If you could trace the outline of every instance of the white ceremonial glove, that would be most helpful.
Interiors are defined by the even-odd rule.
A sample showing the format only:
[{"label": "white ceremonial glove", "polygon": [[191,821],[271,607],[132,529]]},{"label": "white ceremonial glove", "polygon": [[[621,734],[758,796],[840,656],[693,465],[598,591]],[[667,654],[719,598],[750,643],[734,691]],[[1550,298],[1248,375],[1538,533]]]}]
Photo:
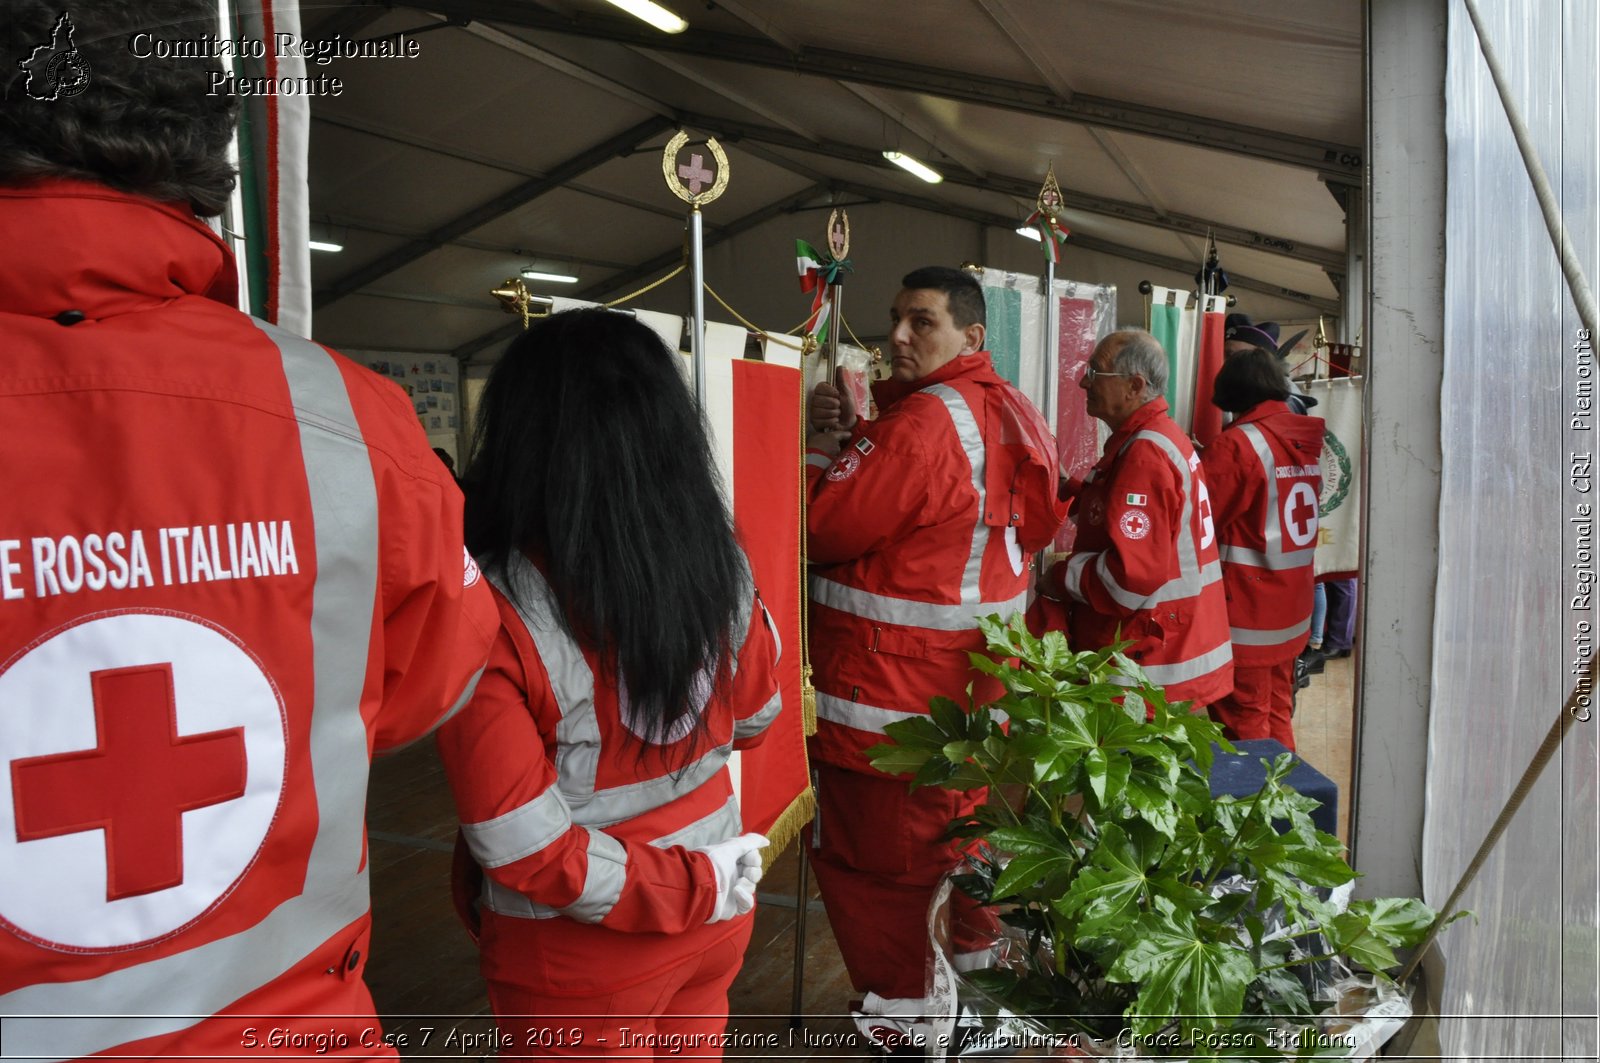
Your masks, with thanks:
[{"label": "white ceremonial glove", "polygon": [[718,922],[746,914],[755,907],[755,888],[762,875],[760,850],[769,845],[769,839],[760,834],[749,833],[695,850],[705,854],[711,861],[715,873],[716,899],[708,924]]}]

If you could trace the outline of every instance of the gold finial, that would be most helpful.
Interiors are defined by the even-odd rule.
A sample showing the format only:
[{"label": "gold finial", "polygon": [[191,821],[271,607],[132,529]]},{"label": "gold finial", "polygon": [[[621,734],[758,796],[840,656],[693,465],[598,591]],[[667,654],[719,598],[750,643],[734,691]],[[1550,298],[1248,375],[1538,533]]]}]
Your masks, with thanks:
[{"label": "gold finial", "polygon": [[1063,205],[1063,197],[1051,162],[1048,167],[1047,174],[1036,201],[1036,208],[1040,214],[1054,221]]},{"label": "gold finial", "polygon": [[[705,143],[715,163],[715,171],[705,169],[703,154],[690,153],[688,163],[681,164],[677,161],[679,152],[689,140],[688,134],[681,130],[673,136],[664,149],[662,161],[663,177],[671,191],[695,210],[716,200],[726,189],[729,178],[729,164],[726,154],[714,137],[708,137]],[[704,191],[700,190],[708,179],[712,184]]]},{"label": "gold finial", "polygon": [[836,261],[844,261],[848,256],[850,244],[850,229],[847,211],[843,208],[835,208],[829,213],[826,243],[830,253]]},{"label": "gold finial", "polygon": [[516,313],[521,316],[524,329],[529,327],[530,319],[534,316],[531,311],[531,292],[520,277],[512,277],[503,282],[500,286],[491,291],[491,295],[501,302],[503,310],[510,313]]}]

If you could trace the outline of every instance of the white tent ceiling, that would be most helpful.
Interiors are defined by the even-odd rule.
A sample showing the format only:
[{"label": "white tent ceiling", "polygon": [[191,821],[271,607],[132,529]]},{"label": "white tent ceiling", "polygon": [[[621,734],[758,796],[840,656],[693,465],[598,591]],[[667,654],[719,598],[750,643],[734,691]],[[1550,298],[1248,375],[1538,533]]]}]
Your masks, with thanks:
[{"label": "white tent ceiling", "polygon": [[[719,138],[731,161],[728,193],[706,210],[707,280],[742,314],[766,328],[785,330],[805,315],[791,265],[796,236],[820,245],[828,206],[849,206],[854,240],[846,315],[862,337],[882,334],[885,308],[904,271],[932,261],[1041,272],[1039,249],[1011,233],[1029,212],[1048,164],[1055,163],[1073,235],[1058,276],[1119,286],[1121,320],[1141,319],[1138,280],[1189,288],[1212,231],[1241,307],[1259,318],[1303,320],[1337,312],[1346,257],[1342,196],[1360,183],[1362,128],[1362,6],[1347,0],[916,0],[700,0],[676,2],[690,30],[665,36],[598,0],[420,0],[415,4],[357,2],[304,8],[305,36],[368,39],[406,30],[417,38],[418,59],[343,59],[327,69],[346,83],[342,95],[314,97],[310,171],[313,236],[331,233],[346,250],[313,256],[317,339],[345,348],[493,356],[512,329],[488,290],[530,263],[577,274],[581,282],[553,294],[610,299],[662,275],[682,258],[684,210],[660,179],[660,149],[678,127]],[[944,184],[926,185],[881,159],[889,147],[912,153],[946,174]],[[678,313],[688,308],[688,282],[678,279],[639,299],[640,306]]]}]

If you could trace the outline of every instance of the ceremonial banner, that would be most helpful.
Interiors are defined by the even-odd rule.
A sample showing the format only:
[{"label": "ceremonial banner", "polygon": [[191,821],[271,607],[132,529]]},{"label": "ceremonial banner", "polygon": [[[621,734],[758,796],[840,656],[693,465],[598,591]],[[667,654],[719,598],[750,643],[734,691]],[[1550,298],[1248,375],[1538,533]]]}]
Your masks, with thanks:
[{"label": "ceremonial banner", "polygon": [[[1187,432],[1192,432],[1196,408],[1197,355],[1202,324],[1198,301],[1193,292],[1153,286],[1151,296],[1149,329],[1166,351],[1169,372],[1166,396],[1172,419]],[[1217,327],[1217,367],[1220,368],[1221,314],[1226,302],[1220,297],[1210,297],[1219,305]]]},{"label": "ceremonial banner", "polygon": [[[1194,392],[1192,426],[1192,436],[1202,446],[1208,446],[1223,429],[1223,412],[1212,403],[1215,378],[1222,366],[1224,358],[1224,324],[1226,312],[1226,299],[1222,296],[1214,295],[1202,297],[1202,314],[1194,363]],[[1180,373],[1187,371],[1180,363]]]},{"label": "ceremonial banner", "polygon": [[1323,485],[1320,501],[1319,534],[1315,555],[1315,571],[1318,576],[1337,574],[1353,576],[1357,574],[1361,558],[1360,529],[1360,480],[1362,464],[1362,429],[1365,379],[1360,376],[1335,380],[1312,380],[1303,385],[1308,394],[1316,399],[1318,404],[1311,412],[1325,420],[1325,439],[1320,461]]},{"label": "ceremonial banner", "polygon": [[[1097,342],[1116,327],[1116,287],[1057,279],[1052,321],[1046,319],[1049,308],[1039,291],[1042,282],[1037,276],[987,269],[979,277],[984,289],[988,327],[986,342],[998,373],[1018,387],[1040,410],[1048,415],[1052,372],[1055,377],[1055,417],[1052,426],[1063,476],[1082,476],[1098,459],[1102,439],[1101,424],[1086,413],[1085,394],[1078,384]],[[1058,550],[1070,549],[1076,528],[1069,520],[1053,546]],[[1055,335],[1053,366],[1045,364],[1043,336]]]},{"label": "ceremonial banner", "polygon": [[[308,158],[310,96],[269,94],[245,96],[239,131],[241,183],[246,249],[241,258],[246,281],[241,287],[241,301],[248,312],[303,336],[311,336],[311,308]],[[241,0],[237,5],[240,37],[273,42],[279,33],[302,39],[299,0]],[[281,56],[269,45],[261,58],[239,58],[240,76],[303,79],[306,75],[304,59],[291,53]]]}]

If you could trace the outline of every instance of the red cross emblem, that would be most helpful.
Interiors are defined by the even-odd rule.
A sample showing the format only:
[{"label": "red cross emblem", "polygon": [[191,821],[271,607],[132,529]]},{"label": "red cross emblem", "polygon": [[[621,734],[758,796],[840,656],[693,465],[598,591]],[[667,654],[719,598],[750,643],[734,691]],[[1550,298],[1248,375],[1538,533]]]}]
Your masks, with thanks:
[{"label": "red cross emblem", "polygon": [[1150,533],[1152,525],[1148,516],[1142,509],[1128,509],[1122,515],[1119,521],[1119,526],[1124,536],[1135,541],[1144,538]]},{"label": "red cross emblem", "polygon": [[278,688],[253,650],[225,629],[198,617],[167,611],[118,610],[79,619],[37,639],[0,667],[0,863],[0,921],[15,933],[49,947],[91,951],[136,948],[181,931],[226,898],[252,866],[280,815],[288,757],[288,720]]},{"label": "red cross emblem", "polygon": [[186,811],[240,798],[246,789],[245,752],[242,728],[185,736],[178,736],[170,663],[101,671],[90,674],[99,743],[94,749],[16,760],[11,766],[18,842],[102,829],[106,847],[107,901],[168,889],[183,881],[181,815]]},{"label": "red cross emblem", "polygon": [[709,183],[714,177],[715,171],[704,167],[703,155],[691,153],[689,164],[679,164],[678,169],[678,175],[687,181],[690,193],[697,195],[701,190],[703,185]]},{"label": "red cross emblem", "polygon": [[1292,487],[1284,504],[1283,515],[1285,529],[1292,542],[1297,546],[1303,547],[1310,544],[1316,535],[1318,524],[1318,501],[1309,484],[1301,482]]}]

